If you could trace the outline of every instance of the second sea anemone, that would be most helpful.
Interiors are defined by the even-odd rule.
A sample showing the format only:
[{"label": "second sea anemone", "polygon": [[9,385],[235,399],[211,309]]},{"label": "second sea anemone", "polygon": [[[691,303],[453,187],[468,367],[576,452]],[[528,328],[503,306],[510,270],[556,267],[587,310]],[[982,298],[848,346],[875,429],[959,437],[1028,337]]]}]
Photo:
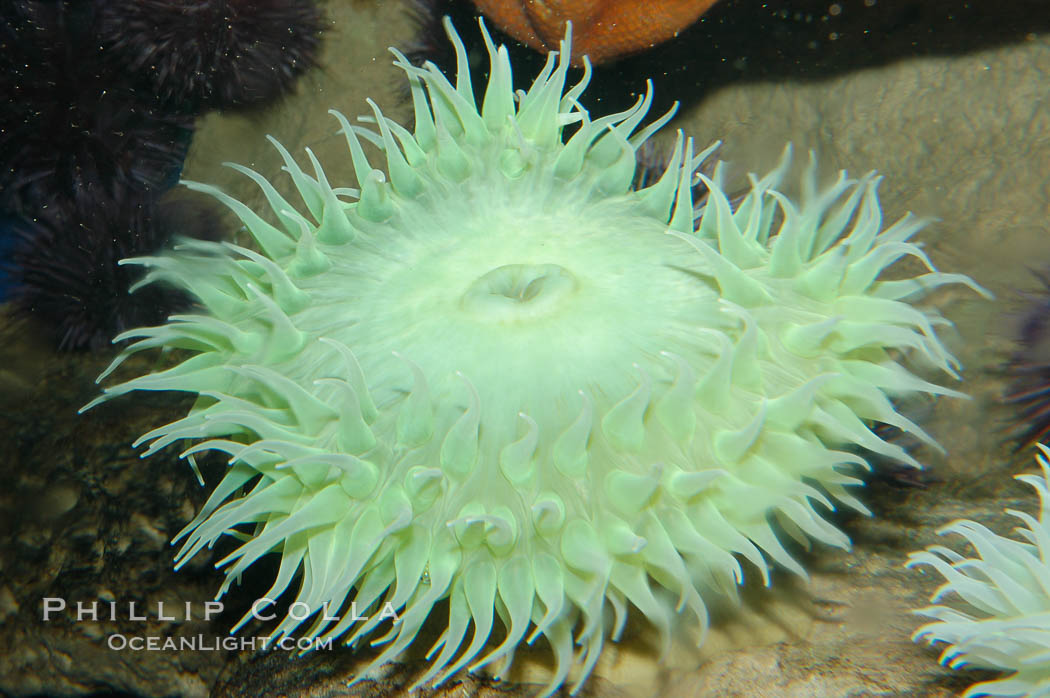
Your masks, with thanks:
[{"label": "second sea anemone", "polygon": [[935,605],[916,611],[932,620],[914,634],[914,639],[945,645],[939,661],[952,669],[973,668],[1001,671],[1005,676],[973,685],[962,696],[1030,697],[1050,695],[1050,459],[1050,448],[1038,443],[1037,460],[1042,473],[1021,475],[1016,478],[1031,486],[1039,496],[1039,518],[1018,510],[1006,510],[1025,525],[1016,529],[1014,538],[1001,536],[973,520],[958,520],[941,529],[939,533],[961,535],[977,553],[977,557],[966,557],[952,548],[937,545],[911,555],[907,566],[928,566],[946,579],[931,599]]},{"label": "second sea anemone", "polygon": [[[643,127],[652,93],[622,113],[593,118],[578,102],[590,76],[567,88],[569,38],[526,91],[514,92],[508,54],[483,32],[491,67],[482,107],[475,104],[464,46],[447,23],[459,60],[454,85],[433,65],[418,68],[393,51],[409,80],[415,111],[414,133],[385,117],[373,103],[369,129],[335,112],[358,180],[356,189],[330,182],[313,151],[306,169],[274,140],[300,201],[294,204],[252,169],[234,166],[259,186],[271,209],[261,215],[210,185],[188,183],[228,204],[259,247],[189,241],[167,254],[134,260],[148,268],[147,281],[174,283],[199,301],[200,309],[117,337],[132,342],[115,361],[154,348],[182,348],[189,356],[175,366],[107,388],[94,404],[137,390],[190,392],[199,397],[187,416],[142,435],[146,455],[186,442],[185,458],[210,450],[229,454],[229,468],[198,515],[179,534],[178,566],[229,535],[241,543],[217,563],[226,573],[221,595],[266,554],[281,555],[269,598],[291,594],[299,612],[278,621],[274,635],[363,641],[383,646],[373,666],[398,658],[438,608],[448,608],[444,631],[415,687],[440,682],[461,669],[493,665],[504,676],[519,645],[543,637],[555,655],[549,693],[576,667],[576,688],[591,672],[608,638],[620,638],[630,606],[656,626],[665,644],[680,624],[706,629],[710,599],[734,595],[748,568],[768,582],[770,562],[804,575],[782,540],[847,547],[848,537],[823,517],[839,505],[866,512],[852,490],[865,463],[854,447],[917,465],[905,450],[876,436],[868,426],[884,422],[931,442],[889,399],[922,393],[958,395],[905,369],[903,359],[956,376],[956,363],[934,333],[943,317],[908,303],[943,284],[973,282],[938,270],[911,239],[924,222],[909,215],[884,228],[873,174],[818,187],[815,162],[805,169],[798,203],[779,193],[788,158],[732,205],[726,196],[724,167],[698,174],[707,155],[679,132],[666,171],[647,186],[636,188],[636,151],[671,118],[670,112]],[[880,279],[883,270],[908,256],[928,267],[916,278]],[[362,138],[385,152],[385,172],[368,162]],[[692,189],[700,176],[709,194],[695,209]],[[380,608],[396,609],[398,621],[390,625]],[[336,612],[353,601],[360,616]]]}]

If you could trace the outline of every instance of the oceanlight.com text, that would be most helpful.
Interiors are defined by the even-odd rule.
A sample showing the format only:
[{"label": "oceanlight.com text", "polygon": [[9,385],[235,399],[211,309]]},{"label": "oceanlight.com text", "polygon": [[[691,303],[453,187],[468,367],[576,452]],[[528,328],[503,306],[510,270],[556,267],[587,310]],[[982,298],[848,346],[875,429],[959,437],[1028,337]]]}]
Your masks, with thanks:
[{"label": "oceanlight.com text", "polygon": [[278,639],[266,636],[249,637],[231,636],[220,637],[203,635],[172,637],[148,635],[128,635],[117,633],[107,636],[107,646],[113,651],[250,651],[276,649],[303,652],[319,650],[331,650],[333,646],[333,638],[301,638],[283,637]]}]

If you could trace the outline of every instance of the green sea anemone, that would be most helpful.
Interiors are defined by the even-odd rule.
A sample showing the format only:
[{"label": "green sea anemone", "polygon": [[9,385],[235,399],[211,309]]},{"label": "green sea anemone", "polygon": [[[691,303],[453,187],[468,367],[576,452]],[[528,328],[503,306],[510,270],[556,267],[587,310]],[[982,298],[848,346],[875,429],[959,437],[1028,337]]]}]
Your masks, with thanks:
[{"label": "green sea anemone", "polygon": [[[593,668],[607,636],[619,639],[630,603],[658,629],[665,643],[678,623],[707,627],[706,600],[736,593],[746,559],[768,583],[768,561],[805,575],[779,538],[847,547],[849,539],[821,516],[837,503],[865,512],[849,489],[865,462],[850,446],[916,464],[899,446],[880,440],[867,426],[881,421],[931,440],[893,407],[890,396],[958,393],[920,379],[896,361],[905,355],[955,376],[956,364],[933,332],[945,319],[905,302],[947,282],[974,285],[963,276],[937,272],[911,237],[924,223],[909,215],[883,230],[874,174],[818,188],[814,163],[804,171],[799,204],[777,192],[789,158],[733,205],[724,193],[724,167],[697,174],[705,157],[679,132],[666,172],[650,186],[634,190],[635,151],[671,118],[671,112],[639,129],[651,102],[650,92],[625,112],[592,119],[578,101],[590,74],[567,90],[569,36],[526,91],[513,91],[509,55],[481,28],[492,66],[482,108],[476,108],[464,46],[446,22],[459,62],[454,86],[433,65],[417,68],[393,51],[409,81],[415,109],[414,134],[387,118],[372,103],[371,131],[334,112],[348,145],[360,189],[332,186],[310,149],[308,173],[272,138],[302,202],[296,207],[254,170],[230,165],[257,183],[272,209],[263,216],[209,185],[186,183],[221,200],[240,217],[259,249],[188,240],[164,256],[127,260],[150,268],[144,282],[169,281],[198,298],[202,310],[118,336],[132,341],[100,379],[132,353],[159,347],[191,352],[181,364],[110,387],[93,404],[136,390],[177,390],[200,396],[188,416],[142,435],[146,456],[176,442],[191,441],[183,457],[214,450],[229,454],[229,469],[197,516],[179,534],[178,566],[227,534],[243,542],[216,564],[227,572],[219,594],[269,552],[282,556],[269,599],[299,583],[294,601],[314,614],[308,621],[285,616],[274,635],[370,641],[383,647],[372,667],[394,659],[411,644],[439,601],[447,600],[447,625],[414,688],[495,662],[503,676],[519,644],[544,637],[555,655],[549,694],[576,668],[576,688]],[[329,619],[353,599],[359,614],[391,604],[398,621]],[[882,270],[909,255],[929,267],[921,277],[878,280]],[[384,151],[387,171],[372,168],[360,139]],[[699,177],[710,193],[696,209],[691,190]]]},{"label": "green sea anemone", "polygon": [[940,658],[941,663],[953,669],[969,667],[1011,672],[1006,677],[974,684],[963,694],[965,698],[976,696],[1016,697],[1021,696],[1050,696],[1050,459],[1050,448],[1037,443],[1040,453],[1036,456],[1043,475],[1020,475],[1015,478],[1036,489],[1040,502],[1039,520],[1022,511],[1006,510],[1026,525],[1015,530],[1021,541],[1000,536],[979,523],[969,520],[956,521],[941,529],[940,534],[960,534],[975,549],[978,558],[966,558],[945,546],[934,546],[910,556],[908,566],[929,565],[946,579],[931,599],[935,604],[951,594],[958,598],[952,605],[938,604],[916,612],[935,621],[918,628],[912,639],[947,644]]}]

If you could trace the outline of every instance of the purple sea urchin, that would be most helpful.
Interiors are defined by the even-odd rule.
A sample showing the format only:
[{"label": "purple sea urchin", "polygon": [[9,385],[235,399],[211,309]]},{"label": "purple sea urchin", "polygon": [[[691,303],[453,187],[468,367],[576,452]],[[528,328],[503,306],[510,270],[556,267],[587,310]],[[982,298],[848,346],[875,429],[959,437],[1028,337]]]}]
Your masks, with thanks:
[{"label": "purple sea urchin", "polygon": [[17,212],[30,219],[49,206],[71,204],[85,210],[91,207],[126,206],[145,193],[156,196],[176,183],[192,134],[192,120],[164,113],[140,101],[120,76],[109,72],[100,61],[94,33],[94,18],[87,4],[21,0],[0,10],[0,90],[6,98],[0,109],[0,210]]},{"label": "purple sea urchin", "polygon": [[184,291],[159,284],[128,293],[142,274],[141,268],[119,264],[123,258],[156,253],[169,243],[174,229],[184,236],[212,237],[218,221],[215,211],[196,205],[191,216],[183,202],[168,201],[157,206],[149,197],[116,205],[112,201],[102,206],[51,206],[31,221],[16,220],[11,223],[13,242],[9,258],[4,260],[11,283],[10,299],[19,316],[41,322],[53,335],[59,350],[99,349],[107,345],[114,334],[145,324],[163,321],[173,310],[190,305]]},{"label": "purple sea urchin", "polygon": [[225,108],[258,104],[287,92],[298,76],[314,65],[322,26],[322,14],[311,0],[128,0],[101,3],[99,35],[107,54],[127,70],[138,73],[164,103],[193,113],[204,107]]},{"label": "purple sea urchin", "polygon": [[1021,331],[1020,347],[1011,358],[1005,369],[1012,382],[1004,397],[1004,402],[1017,411],[1016,420],[1009,435],[1016,440],[1016,451],[1031,445],[1050,440],[1050,273],[1038,274],[1038,280],[1042,287],[1027,312]]},{"label": "purple sea urchin", "polygon": [[[194,354],[177,366],[108,388],[92,405],[135,390],[180,390],[200,395],[188,416],[143,435],[146,456],[183,439],[195,442],[183,456],[214,450],[230,454],[230,468],[198,515],[179,534],[179,565],[227,534],[244,542],[217,564],[227,571],[222,594],[261,556],[278,551],[281,565],[267,597],[276,597],[301,578],[295,599],[313,619],[283,618],[274,634],[359,640],[374,635],[382,618],[333,620],[318,612],[354,601],[359,611],[391,604],[400,619],[373,643],[385,645],[374,666],[395,658],[410,645],[439,600],[448,599],[448,624],[417,687],[498,661],[505,672],[520,642],[546,637],[557,664],[546,692],[554,691],[577,665],[577,688],[593,668],[607,635],[619,638],[630,602],[658,628],[665,642],[680,621],[707,627],[706,597],[735,594],[747,559],[768,580],[769,560],[804,575],[777,536],[846,547],[849,539],[820,515],[837,503],[866,511],[849,490],[865,460],[837,447],[854,445],[915,465],[906,451],[877,437],[864,422],[884,422],[932,440],[896,411],[887,396],[958,393],[916,377],[893,358],[900,352],[955,376],[956,365],[933,331],[944,319],[904,302],[946,283],[974,284],[964,276],[937,272],[911,238],[924,223],[909,215],[883,230],[874,174],[818,188],[815,163],[805,170],[798,205],[776,191],[788,164],[758,179],[735,208],[724,195],[724,167],[714,167],[704,207],[694,210],[692,184],[705,155],[679,133],[666,172],[648,187],[633,189],[636,150],[671,118],[670,112],[641,128],[652,94],[622,113],[592,119],[577,101],[590,76],[566,90],[569,37],[526,92],[513,92],[509,58],[483,31],[492,67],[481,110],[476,107],[464,47],[448,24],[459,62],[454,86],[432,64],[418,69],[394,51],[410,82],[415,110],[414,134],[372,108],[376,133],[333,112],[347,141],[360,189],[332,187],[311,150],[309,174],[274,140],[303,203],[294,207],[261,174],[234,165],[258,184],[273,210],[269,221],[212,186],[189,183],[225,202],[244,222],[261,251],[230,244],[188,243],[166,255],[135,260],[151,269],[146,280],[171,281],[196,296],[203,308],[117,337],[132,341],[100,380],[132,353],[173,346]],[[920,259],[930,270],[917,278],[878,280],[883,270],[905,255]],[[372,168],[360,144],[363,137],[386,152],[387,173]],[[502,643],[482,653],[497,623],[505,629]]]},{"label": "purple sea urchin", "polygon": [[0,211],[7,213],[9,252],[2,261],[9,273],[12,297],[19,315],[45,321],[62,349],[104,346],[116,331],[161,320],[180,296],[155,287],[144,294],[127,295],[129,283],[142,273],[116,265],[123,257],[155,253],[169,240],[154,216],[156,198],[176,183],[190,139],[192,122],[188,117],[169,115],[141,102],[120,73],[114,73],[102,62],[95,37],[96,19],[93,3],[17,0],[0,8],[0,90],[8,99],[0,108]]}]

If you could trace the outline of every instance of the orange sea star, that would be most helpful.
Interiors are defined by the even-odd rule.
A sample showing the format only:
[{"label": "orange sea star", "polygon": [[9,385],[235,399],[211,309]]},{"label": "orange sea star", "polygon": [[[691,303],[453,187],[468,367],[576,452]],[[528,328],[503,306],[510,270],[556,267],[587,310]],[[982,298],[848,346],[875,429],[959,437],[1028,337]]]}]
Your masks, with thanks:
[{"label": "orange sea star", "polygon": [[566,21],[571,20],[573,24],[572,63],[579,65],[584,54],[595,64],[610,61],[625,55],[642,51],[671,38],[697,20],[717,0],[473,0],[478,9],[509,35],[538,51],[556,49],[565,32]]}]

